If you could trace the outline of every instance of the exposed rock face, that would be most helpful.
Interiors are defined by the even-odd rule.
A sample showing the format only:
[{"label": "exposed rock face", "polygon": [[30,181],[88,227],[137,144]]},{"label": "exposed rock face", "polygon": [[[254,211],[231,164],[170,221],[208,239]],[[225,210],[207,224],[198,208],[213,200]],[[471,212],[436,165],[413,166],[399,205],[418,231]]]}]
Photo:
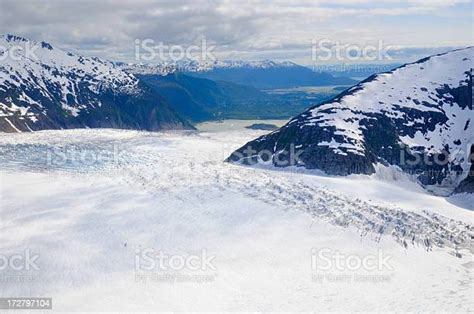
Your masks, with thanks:
[{"label": "exposed rock face", "polygon": [[470,156],[470,160],[471,166],[468,174],[466,177],[460,184],[456,189],[457,194],[458,193],[474,193],[474,145],[471,146]]},{"label": "exposed rock face", "polygon": [[313,107],[292,119],[282,128],[248,143],[230,156],[227,161],[249,164],[260,162],[268,162],[277,167],[300,166],[309,169],[319,169],[331,175],[370,174],[375,172],[374,163],[381,163],[399,166],[402,170],[414,175],[423,185],[438,185],[454,187],[467,176],[470,165],[468,161],[468,152],[474,140],[473,124],[474,116],[472,101],[472,75],[474,48],[470,47],[422,59],[414,63],[404,65],[389,72],[372,76],[344,92],[332,100],[321,105]]},{"label": "exposed rock face", "polygon": [[24,132],[47,129],[78,128],[118,128],[147,130],[178,129],[192,128],[192,126],[179,116],[164,102],[162,98],[141,82],[134,76],[123,71],[110,62],[96,58],[87,58],[63,51],[44,42],[38,43],[17,36],[8,35],[0,37],[0,44],[4,49],[0,66],[0,132]]}]

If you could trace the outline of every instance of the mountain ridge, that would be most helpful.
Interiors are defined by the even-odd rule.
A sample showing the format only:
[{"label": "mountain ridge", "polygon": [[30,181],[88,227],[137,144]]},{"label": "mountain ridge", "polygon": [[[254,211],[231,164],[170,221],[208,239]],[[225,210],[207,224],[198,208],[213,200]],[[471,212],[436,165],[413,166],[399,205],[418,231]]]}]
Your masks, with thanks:
[{"label": "mountain ridge", "polygon": [[[254,164],[260,161],[271,163],[275,166],[291,166],[277,164],[276,159],[291,161],[281,155],[290,151],[291,147],[299,149],[300,159],[290,165],[322,170],[331,175],[370,174],[375,172],[374,164],[379,162],[394,165],[415,176],[419,182],[426,186],[446,185],[454,188],[467,176],[469,167],[468,156],[469,147],[474,141],[472,129],[472,122],[474,115],[472,104],[472,64],[473,46],[424,58],[384,73],[373,75],[321,105],[311,108],[292,119],[280,129],[246,144],[231,155],[226,161]],[[259,151],[269,151],[264,161],[258,154],[242,155],[247,148]],[[450,159],[446,162],[437,162],[443,156]]]},{"label": "mountain ridge", "polygon": [[325,72],[316,72],[308,68],[289,61],[278,62],[270,60],[244,61],[242,60],[216,60],[212,62],[200,62],[189,60],[188,61],[172,62],[165,62],[154,64],[150,64],[115,62],[118,66],[128,73],[146,75],[154,74],[163,76],[179,72],[183,73],[190,76],[217,81],[229,82],[249,86],[260,89],[276,89],[311,86],[354,85],[357,81],[347,77],[337,77]]},{"label": "mountain ridge", "polygon": [[141,82],[134,76],[119,69],[112,62],[95,57],[84,57],[55,47],[48,43],[32,41],[22,37],[13,35],[1,35],[0,40],[7,54],[0,65],[0,131],[9,132],[24,132],[47,129],[78,128],[116,128],[148,130],[152,131],[166,129],[193,129],[191,125],[174,112],[162,98]]}]

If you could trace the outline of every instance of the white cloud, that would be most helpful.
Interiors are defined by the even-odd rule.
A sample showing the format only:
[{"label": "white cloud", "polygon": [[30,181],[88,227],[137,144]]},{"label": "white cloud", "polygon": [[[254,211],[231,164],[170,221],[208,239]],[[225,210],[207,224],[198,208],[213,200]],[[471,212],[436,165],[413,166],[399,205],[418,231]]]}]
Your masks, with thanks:
[{"label": "white cloud", "polygon": [[[289,59],[295,54],[308,53],[312,39],[330,38],[349,43],[373,42],[382,39],[391,44],[404,45],[436,45],[442,42],[458,42],[464,44],[471,40],[472,16],[467,12],[456,18],[456,26],[452,20],[443,23],[443,19],[449,19],[449,14],[458,16],[457,6],[470,2],[465,0],[403,0],[399,1],[385,0],[348,0],[252,1],[185,0],[181,1],[150,1],[146,0],[126,1],[66,1],[0,0],[0,33],[12,33],[47,41],[82,53],[116,59],[129,59],[133,54],[135,38],[149,38],[169,44],[190,45],[203,36],[216,45],[216,50],[223,56],[235,56],[240,53],[243,57],[264,56],[266,50],[274,55],[277,50],[283,55],[286,50]],[[416,23],[420,16],[425,16],[426,24]]]}]

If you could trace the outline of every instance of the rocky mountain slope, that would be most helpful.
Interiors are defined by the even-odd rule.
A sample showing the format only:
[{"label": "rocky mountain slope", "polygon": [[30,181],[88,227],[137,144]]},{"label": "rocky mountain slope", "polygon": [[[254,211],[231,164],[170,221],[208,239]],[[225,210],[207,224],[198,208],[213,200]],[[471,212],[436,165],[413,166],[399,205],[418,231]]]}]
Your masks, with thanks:
[{"label": "rocky mountain slope", "polygon": [[[423,185],[452,188],[458,186],[460,181],[469,182],[470,153],[474,140],[474,112],[472,102],[472,75],[474,46],[425,58],[413,63],[404,65],[388,72],[372,76],[320,106],[313,107],[292,119],[282,128],[248,143],[230,156],[227,161],[249,164],[264,162],[280,167],[295,166],[322,170],[330,175],[373,174],[377,163],[396,166],[417,178]],[[463,191],[472,190],[467,183]]]},{"label": "rocky mountain slope", "polygon": [[159,95],[142,83],[134,76],[123,71],[110,62],[95,58],[87,58],[64,51],[44,42],[38,43],[13,35],[0,36],[0,45],[5,48],[2,52],[2,60],[0,64],[0,131],[9,132],[18,132],[48,129],[77,128],[115,128],[153,130],[172,129],[185,129],[193,127],[172,110]]},{"label": "rocky mountain slope", "polygon": [[181,116],[192,122],[197,122],[224,119],[287,119],[301,112],[316,102],[322,102],[334,96],[335,92],[331,95],[329,92],[316,94],[308,94],[301,92],[278,94],[267,93],[253,87],[230,82],[218,81],[194,77],[177,72],[165,75],[153,74],[136,74],[138,78],[159,94],[164,97],[168,104]]},{"label": "rocky mountain slope", "polygon": [[242,85],[226,82],[220,82],[199,78],[189,76],[179,72],[166,75],[137,75],[137,77],[165,98],[175,111],[183,117],[195,122],[217,119],[227,118],[234,113],[243,111],[248,112],[253,110],[262,114],[269,104],[274,105],[274,97],[254,88]]}]

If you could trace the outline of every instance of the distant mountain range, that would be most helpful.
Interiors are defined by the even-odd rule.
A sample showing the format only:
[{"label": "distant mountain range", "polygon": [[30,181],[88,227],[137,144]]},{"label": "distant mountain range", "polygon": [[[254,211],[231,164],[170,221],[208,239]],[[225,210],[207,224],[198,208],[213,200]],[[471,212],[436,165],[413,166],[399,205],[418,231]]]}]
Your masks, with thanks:
[{"label": "distant mountain range", "polygon": [[226,66],[214,67],[205,71],[201,71],[185,72],[189,75],[219,81],[226,81],[250,86],[261,89],[277,89],[307,86],[322,86],[345,85],[352,85],[358,82],[354,80],[346,77],[337,77],[325,72],[315,72],[308,68],[290,62],[278,63],[267,61],[266,62],[248,63],[231,63]]},{"label": "distant mountain range", "polygon": [[[31,131],[46,129],[79,128],[118,128],[148,130],[152,131],[167,129],[193,129],[192,125],[178,115],[166,102],[163,97],[141,82],[134,76],[125,72],[110,62],[96,58],[87,58],[64,51],[44,42],[35,42],[18,36],[6,35],[0,37],[0,46],[7,48],[3,53],[9,53],[0,64],[0,131],[9,132]],[[14,50],[20,46],[22,51]],[[30,51],[30,56],[25,52]]]},{"label": "distant mountain range", "polygon": [[[183,117],[193,122],[220,119],[286,119],[313,105],[321,102],[338,93],[335,89],[318,93],[309,94],[299,91],[281,91],[277,94],[264,92],[261,88],[253,87],[251,82],[236,83],[236,78],[231,75],[226,80],[217,80],[206,78],[206,73],[211,74],[217,71],[231,70],[236,71],[247,71],[251,69],[266,71],[277,68],[287,68],[300,67],[290,62],[275,62],[267,60],[263,61],[217,61],[210,63],[200,63],[193,61],[187,61],[172,63],[146,64],[138,64],[118,62],[114,64],[126,72],[134,75],[164,97],[171,106]],[[279,79],[276,75],[272,79]],[[305,72],[310,70],[303,68]]]},{"label": "distant mountain range", "polygon": [[218,81],[194,77],[178,72],[165,75],[153,74],[136,74],[138,78],[163,97],[178,114],[192,122],[221,119],[287,119],[315,104],[319,103],[335,95],[338,91],[332,90],[315,94],[309,94],[302,92],[287,92],[279,94],[267,93],[253,87],[230,82]]},{"label": "distant mountain range", "polygon": [[224,81],[249,86],[260,89],[276,89],[309,86],[354,85],[357,81],[347,77],[337,77],[325,72],[315,72],[306,67],[298,65],[292,62],[277,62],[268,60],[258,61],[235,61],[226,60],[205,63],[201,63],[194,61],[187,61],[172,63],[146,64],[134,64],[118,63],[116,64],[129,73],[153,75],[151,74],[164,75],[179,72],[192,76],[217,81]]},{"label": "distant mountain range", "polygon": [[[350,79],[334,80],[331,75],[317,74],[308,69],[289,62],[256,61],[252,62],[234,61],[217,61],[205,64],[192,61],[154,65],[132,64],[108,61],[93,57],[85,57],[64,51],[45,42],[37,42],[13,35],[0,36],[0,46],[5,47],[7,55],[0,64],[0,132],[22,132],[46,129],[85,128],[117,128],[147,130],[192,129],[190,122],[229,118],[257,119],[274,118],[287,118],[315,104],[326,100],[332,93],[325,93],[308,95],[298,92],[276,95],[263,92],[260,88],[286,87],[310,84],[324,85],[353,83]],[[212,76],[220,72],[222,79],[207,79],[206,75]],[[29,48],[34,53],[30,56],[25,54]],[[249,74],[256,79],[250,80],[244,76]],[[19,46],[23,51],[16,51]]]},{"label": "distant mountain range", "polygon": [[470,47],[422,59],[414,63],[404,65],[385,73],[374,75],[323,104],[311,108],[290,120],[285,126],[246,144],[229,157],[227,161],[249,164],[266,162],[278,167],[294,166],[322,170],[331,175],[371,174],[375,172],[375,163],[393,165],[415,176],[423,185],[452,188],[457,187],[461,191],[474,192],[470,159],[469,153],[474,142],[474,115],[472,93],[472,75],[474,48]]},{"label": "distant mountain range", "polygon": [[[192,77],[179,72],[164,75],[156,75],[152,74],[138,75],[137,77],[166,99],[171,106],[182,116],[194,122],[224,118],[228,118],[232,113],[245,111],[243,107],[249,107],[254,113],[264,109],[266,101],[271,102],[272,96],[252,87],[225,82],[218,82],[206,79]],[[260,112],[264,115],[264,111]]]}]

